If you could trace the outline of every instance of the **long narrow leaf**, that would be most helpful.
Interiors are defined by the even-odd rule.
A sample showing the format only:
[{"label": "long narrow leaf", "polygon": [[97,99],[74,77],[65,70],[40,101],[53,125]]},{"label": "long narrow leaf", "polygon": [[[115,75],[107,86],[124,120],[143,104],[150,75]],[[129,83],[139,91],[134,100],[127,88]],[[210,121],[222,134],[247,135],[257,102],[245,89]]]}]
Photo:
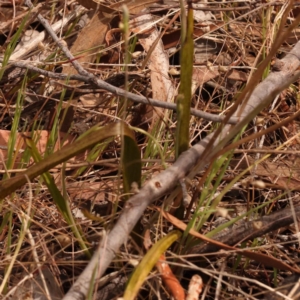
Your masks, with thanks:
[{"label": "long narrow leaf", "polygon": [[139,149],[135,140],[129,137],[125,136],[124,137],[124,149],[122,158],[123,172],[123,179],[124,189],[125,193],[129,193],[131,189],[134,182],[138,184],[137,185],[139,188],[141,184],[141,162],[140,153]]},{"label": "long narrow leaf", "polygon": [[162,253],[163,253],[177,240],[181,237],[181,233],[182,232],[178,231],[171,232],[160,240],[149,250],[140,263],[133,273],[129,281],[123,297],[124,300],[133,300],[137,294],[139,290],[146,278],[153,268],[160,257]]},{"label": "long narrow leaf", "polygon": [[[114,123],[116,124],[111,124],[104,127],[98,128],[92,131],[84,137],[78,140],[73,143],[66,146],[29,168],[25,171],[19,174],[15,177],[5,180],[0,183],[0,199],[2,199],[13,192],[19,188],[27,182],[25,175],[31,180],[47,171],[61,163],[66,161],[71,158],[86,150],[91,148],[105,139],[119,135],[123,132],[124,135],[130,137],[131,139],[135,139],[134,133],[126,124],[122,125],[119,123]],[[123,126],[123,130],[121,130],[121,126]]]},{"label": "long narrow leaf", "polygon": [[[181,75],[180,80],[181,80],[178,97],[177,98],[177,121],[176,144],[176,158],[184,151],[188,150],[189,144],[189,129],[190,115],[191,93],[192,82],[193,62],[194,47],[193,36],[193,11],[191,7],[188,10],[187,27],[185,39],[182,46],[181,55]],[[184,33],[182,31],[182,36]]]},{"label": "long narrow leaf", "polygon": [[[59,210],[63,216],[65,220],[72,230],[78,241],[80,245],[82,250],[84,250],[87,256],[90,257],[91,255],[86,245],[86,242],[79,226],[77,226],[72,214],[68,201],[62,196],[49,172],[42,173],[42,177],[52,197],[54,202]],[[40,162],[42,159],[34,142],[30,139],[26,139],[27,145],[30,149],[35,162]]]}]

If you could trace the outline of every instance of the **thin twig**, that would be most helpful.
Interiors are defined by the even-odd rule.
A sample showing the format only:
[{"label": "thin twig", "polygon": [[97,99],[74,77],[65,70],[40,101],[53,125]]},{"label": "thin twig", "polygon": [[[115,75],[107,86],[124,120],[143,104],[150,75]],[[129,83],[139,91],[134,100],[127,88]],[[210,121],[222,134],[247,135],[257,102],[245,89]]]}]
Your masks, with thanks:
[{"label": "thin twig", "polygon": [[[91,83],[90,75],[89,77],[83,75],[72,75],[60,74],[49,71],[44,70],[34,66],[28,64],[24,62],[9,62],[10,65],[20,68],[29,70],[37,73],[47,77],[61,80],[65,80],[67,79],[71,80],[75,80],[87,83]],[[176,111],[176,104],[172,103],[165,102],[142,96],[137,95],[127,91],[126,96],[132,101],[138,103],[148,104],[154,106]],[[96,78],[91,82],[97,86],[97,88],[103,89],[116,95],[124,97],[126,92],[122,89],[114,86],[102,80]],[[226,116],[220,115],[216,115],[199,110],[191,108],[191,114],[197,117],[202,118],[208,121],[219,122],[223,122]],[[232,117],[228,120],[228,124],[235,124],[239,121],[237,117]]]}]

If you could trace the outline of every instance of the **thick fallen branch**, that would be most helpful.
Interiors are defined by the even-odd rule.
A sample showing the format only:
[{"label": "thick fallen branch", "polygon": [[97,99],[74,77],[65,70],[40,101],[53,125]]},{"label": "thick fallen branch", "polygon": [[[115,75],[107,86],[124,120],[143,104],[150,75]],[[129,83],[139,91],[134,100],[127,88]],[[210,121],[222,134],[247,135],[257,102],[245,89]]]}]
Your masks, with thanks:
[{"label": "thick fallen branch", "polygon": [[[227,245],[235,245],[247,240],[262,236],[267,233],[292,224],[295,221],[291,212],[291,208],[289,207],[261,218],[253,221],[244,221],[240,222],[238,226],[234,227],[230,230],[229,228],[227,234],[223,231],[213,237],[214,240],[221,242]],[[199,254],[215,252],[219,250],[218,246],[211,244],[206,244],[206,243],[194,247],[190,249],[189,254]],[[296,215],[300,215],[300,205],[296,205],[294,209]]]}]

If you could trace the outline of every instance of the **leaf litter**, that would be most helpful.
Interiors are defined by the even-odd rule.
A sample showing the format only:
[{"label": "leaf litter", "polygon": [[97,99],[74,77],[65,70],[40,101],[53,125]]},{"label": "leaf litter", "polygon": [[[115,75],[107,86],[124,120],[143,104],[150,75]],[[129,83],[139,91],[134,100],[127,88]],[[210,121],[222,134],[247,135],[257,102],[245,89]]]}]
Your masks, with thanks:
[{"label": "leaf litter", "polygon": [[[143,184],[174,163],[174,140],[177,114],[164,109],[129,101],[126,108],[122,98],[92,84],[76,80],[55,79],[13,66],[13,62],[17,61],[29,66],[37,66],[58,74],[77,74],[70,61],[35,19],[37,12],[44,16],[81,65],[97,77],[122,89],[128,80],[130,92],[163,101],[172,102],[178,90],[180,69],[180,37],[181,23],[178,1],[124,1],[130,11],[130,49],[124,48],[124,36],[118,25],[122,20],[122,4],[110,2],[79,1],[80,5],[71,1],[66,3],[56,2],[41,2],[31,12],[18,40],[18,48],[13,51],[0,82],[1,127],[0,132],[1,169],[3,181],[15,176],[34,164],[23,141],[25,135],[35,132],[39,137],[38,150],[45,157],[83,134],[95,125],[104,126],[119,121],[126,110],[125,122],[137,129],[135,134],[142,157],[142,178]],[[298,112],[299,85],[297,80],[276,97],[244,131],[243,137],[254,136],[236,149],[212,197],[217,197],[234,178],[251,166],[255,165],[225,193],[216,211],[224,208],[229,212],[222,217],[212,212],[198,234],[208,234],[231,219],[240,218],[244,223],[233,222],[213,237],[218,244],[226,240],[228,250],[210,253],[206,244],[195,246],[196,240],[190,239],[188,248],[176,243],[161,258],[157,265],[162,267],[166,261],[186,295],[191,277],[199,274],[203,278],[202,299],[232,298],[271,299],[297,299],[295,291],[286,291],[279,286],[293,277],[292,288],[299,279],[298,223],[289,218],[292,206],[298,214],[299,196],[299,162],[298,118],[256,139],[255,134]],[[4,300],[13,295],[14,299],[61,299],[84,269],[88,261],[69,227],[59,213],[42,179],[37,177],[3,200],[1,211],[1,282],[1,292]],[[192,82],[192,107],[216,115],[228,113],[237,97],[272,47],[286,6],[284,1],[270,3],[246,1],[238,2],[206,2],[194,5],[194,60]],[[100,150],[89,151],[51,169],[51,174],[64,197],[70,204],[77,223],[81,227],[90,249],[95,252],[103,230],[109,231],[127,204],[120,175],[120,160],[122,153],[122,138],[116,137],[102,144]],[[118,272],[111,281],[102,279],[94,285],[94,299],[114,299],[122,296],[132,271],[131,260],[141,260],[147,251],[141,244],[147,229],[154,244],[178,224],[186,231],[180,220],[171,222],[149,208],[134,231],[127,243],[122,246],[105,276]],[[0,3],[0,59],[4,59],[7,50],[28,9],[21,0],[13,4],[9,2]],[[159,298],[168,299],[177,292],[166,283],[169,279],[153,269],[139,293],[138,299]],[[190,198],[196,198],[185,215],[200,214],[205,208],[197,208],[198,195],[212,191],[219,172],[208,182],[204,181],[206,174],[200,171],[187,185]],[[262,79],[282,68],[278,63],[298,42],[299,28],[295,28],[278,49]],[[191,147],[215,129],[217,123],[192,116],[190,123]],[[255,236],[245,227],[244,238],[232,245],[229,238],[235,229],[234,224],[245,224],[255,219],[255,230],[263,233]],[[22,111],[17,130],[13,132],[17,98],[22,89]],[[295,0],[284,25],[283,32],[299,14],[299,3]],[[30,217],[29,233],[19,242],[24,223],[24,212]],[[276,224],[265,232],[259,227],[263,219],[268,224]],[[127,50],[131,54],[127,75],[124,70]],[[16,136],[17,141],[14,146],[9,145],[10,136]],[[166,209],[161,198],[154,203]],[[4,281],[9,265],[11,269],[10,277]],[[13,157],[9,156],[9,147],[14,147]],[[132,194],[140,192],[137,186],[131,190]],[[14,162],[8,170],[7,163],[11,158]],[[242,256],[241,245],[249,255]],[[278,221],[272,219],[272,213],[277,216]],[[158,147],[163,153],[163,164]],[[260,180],[264,185],[253,184]],[[154,137],[155,142],[144,131]]]}]

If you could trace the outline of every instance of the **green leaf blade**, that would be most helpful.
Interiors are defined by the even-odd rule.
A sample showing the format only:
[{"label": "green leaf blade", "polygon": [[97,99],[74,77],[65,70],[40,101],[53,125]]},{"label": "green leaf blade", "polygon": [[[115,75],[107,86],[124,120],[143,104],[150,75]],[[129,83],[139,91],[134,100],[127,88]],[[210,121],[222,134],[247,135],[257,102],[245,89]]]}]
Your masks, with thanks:
[{"label": "green leaf blade", "polygon": [[177,240],[181,237],[181,231],[173,231],[161,239],[149,250],[133,273],[127,285],[123,298],[125,300],[134,300],[140,288],[148,275],[151,271],[162,254]]}]

